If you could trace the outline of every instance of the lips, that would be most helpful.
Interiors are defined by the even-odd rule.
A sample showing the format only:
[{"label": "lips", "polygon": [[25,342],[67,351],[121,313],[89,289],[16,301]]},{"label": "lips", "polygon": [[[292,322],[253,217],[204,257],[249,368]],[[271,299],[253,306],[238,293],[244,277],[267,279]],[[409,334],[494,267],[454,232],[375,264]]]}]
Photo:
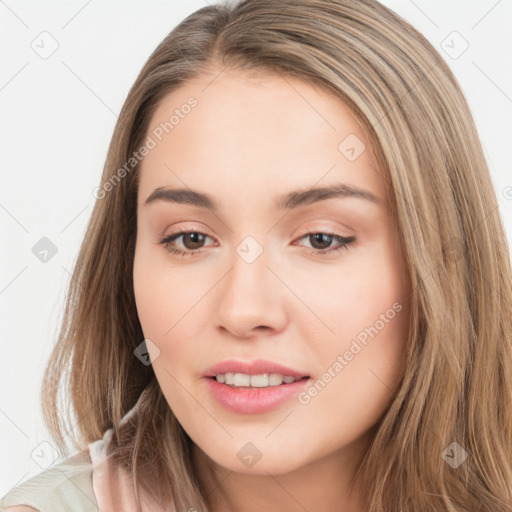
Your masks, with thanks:
[{"label": "lips", "polygon": [[[283,405],[303,390],[310,380],[310,376],[296,369],[284,366],[270,361],[260,359],[251,361],[245,361],[229,360],[218,363],[207,369],[203,375],[206,388],[213,399],[224,408],[231,412],[245,414],[258,414],[268,412]],[[229,373],[250,375],[277,374],[297,378],[295,382],[260,388],[256,387],[235,387],[219,382],[215,379],[216,375]]]},{"label": "lips", "polygon": [[269,412],[283,406],[293,398],[306,387],[310,379],[304,378],[289,384],[284,384],[272,387],[262,388],[234,388],[218,382],[213,378],[204,378],[206,388],[213,399],[221,406],[225,409],[233,413],[242,414],[260,414]]},{"label": "lips", "polygon": [[281,365],[268,360],[259,359],[251,361],[228,360],[217,363],[206,370],[203,375],[205,377],[214,377],[219,374],[232,373],[238,373],[252,375],[259,375],[267,373],[279,374],[298,378],[309,377],[309,375],[298,370]]}]

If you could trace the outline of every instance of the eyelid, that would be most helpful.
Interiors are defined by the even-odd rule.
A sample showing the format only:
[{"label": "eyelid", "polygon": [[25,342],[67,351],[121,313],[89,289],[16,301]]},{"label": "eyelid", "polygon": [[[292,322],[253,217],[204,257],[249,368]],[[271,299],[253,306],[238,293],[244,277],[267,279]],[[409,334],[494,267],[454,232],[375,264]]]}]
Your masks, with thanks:
[{"label": "eyelid", "polygon": [[209,237],[213,238],[213,236],[208,233],[209,229],[201,227],[201,223],[196,223],[186,222],[184,223],[180,223],[178,228],[174,227],[169,233],[167,233],[170,227],[168,226],[158,235],[162,238],[165,237],[170,236],[177,233],[186,231],[187,232],[199,232],[209,236]]},{"label": "eyelid", "polygon": [[[200,254],[204,248],[219,246],[214,237],[193,226],[181,226],[180,228],[166,235],[161,235],[157,244],[166,246],[183,236],[190,233],[198,233],[213,241],[213,244],[206,245],[201,248],[194,250],[186,250],[178,249],[179,252],[183,252],[189,254],[190,256]],[[301,230],[300,234],[295,235],[291,244],[291,245],[295,245],[308,236],[315,234],[325,234],[335,239],[337,239],[346,247],[352,244],[356,241],[356,237],[354,235],[344,234],[335,229],[323,227],[309,228],[306,227]],[[336,252],[336,250],[330,250],[326,249],[325,253]],[[315,252],[322,253],[322,250],[314,250]]]},{"label": "eyelid", "polygon": [[309,224],[302,228],[299,232],[299,237],[306,234],[315,233],[328,233],[335,234],[340,237],[349,238],[355,236],[355,233],[351,230],[339,226],[328,226],[324,224],[316,225],[312,226]]},{"label": "eyelid", "polygon": [[[330,227],[324,225],[322,226],[312,226],[314,227],[308,226],[302,228],[294,238],[294,240],[307,234],[314,233],[330,233],[342,237],[349,238],[355,235],[347,230],[340,230],[340,228]],[[209,229],[198,228],[198,224],[190,223],[180,224],[180,227],[176,229],[166,235],[167,228],[159,235],[160,239],[184,232],[197,232],[207,236],[214,240],[216,238],[208,233]]]}]

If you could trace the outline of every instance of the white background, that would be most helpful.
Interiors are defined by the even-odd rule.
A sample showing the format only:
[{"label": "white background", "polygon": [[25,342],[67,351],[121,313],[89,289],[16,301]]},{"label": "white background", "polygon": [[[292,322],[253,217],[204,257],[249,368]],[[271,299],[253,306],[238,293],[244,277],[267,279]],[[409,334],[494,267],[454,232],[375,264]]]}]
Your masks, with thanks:
[{"label": "white background", "polygon": [[[94,202],[93,189],[98,186],[107,149],[118,113],[135,78],[150,53],[177,23],[190,13],[206,5],[206,0],[130,1],[87,0],[54,2],[0,1],[1,63],[0,69],[1,147],[0,228],[1,233],[0,304],[2,323],[0,370],[0,495],[43,469],[31,455],[47,437],[41,419],[39,395],[43,370],[57,335],[68,281]],[[415,0],[385,0],[384,4],[396,11],[424,34],[446,59],[460,82],[473,112],[491,170],[509,240],[512,240],[512,199],[511,188],[512,105],[511,38],[512,4],[509,0]],[[445,53],[442,43],[455,30],[469,43],[468,49],[455,60]],[[45,264],[35,257],[31,248],[43,237],[48,237],[58,248],[58,253]],[[44,60],[32,49],[42,31],[46,31],[58,42],[58,49]],[[47,466],[51,451],[48,445],[42,445],[44,453],[42,464]],[[455,49],[461,49],[461,38],[454,40]]]}]

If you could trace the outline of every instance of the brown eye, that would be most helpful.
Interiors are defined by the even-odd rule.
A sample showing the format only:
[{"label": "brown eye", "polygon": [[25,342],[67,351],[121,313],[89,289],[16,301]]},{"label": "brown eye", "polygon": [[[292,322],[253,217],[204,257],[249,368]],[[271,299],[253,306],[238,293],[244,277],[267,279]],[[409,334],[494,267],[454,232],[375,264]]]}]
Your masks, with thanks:
[{"label": "brown eye", "polygon": [[194,232],[190,232],[182,235],[183,237],[182,241],[185,248],[192,250],[202,247],[204,243],[205,237],[202,233]]},{"label": "brown eye", "polygon": [[[310,232],[303,235],[299,240],[303,240],[304,239],[308,241],[310,245],[310,252],[319,255],[326,255],[335,253],[343,249],[347,249],[356,241],[355,237],[344,237],[335,233],[315,232]],[[332,247],[332,242],[337,242],[337,246]]]},{"label": "brown eye", "polygon": [[334,237],[335,236],[324,233],[315,233],[309,235],[309,239],[313,248],[315,249],[322,250],[327,249],[331,244]]},{"label": "brown eye", "polygon": [[203,248],[206,239],[211,237],[200,232],[180,231],[164,238],[159,241],[159,244],[163,245],[167,251],[179,256],[190,256],[195,255],[197,250]]}]

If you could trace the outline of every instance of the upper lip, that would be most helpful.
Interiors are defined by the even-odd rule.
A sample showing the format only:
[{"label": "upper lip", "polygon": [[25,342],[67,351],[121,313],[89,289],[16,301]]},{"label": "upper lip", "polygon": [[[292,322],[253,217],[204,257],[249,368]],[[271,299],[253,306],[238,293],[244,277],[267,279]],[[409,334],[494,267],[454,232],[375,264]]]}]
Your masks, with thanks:
[{"label": "upper lip", "polygon": [[297,378],[307,377],[308,375],[304,373],[271,361],[260,359],[250,361],[232,360],[226,360],[215,364],[209,368],[204,373],[203,377],[213,377],[219,374],[232,373],[238,373],[252,375],[256,375],[268,373],[280,374],[286,376],[291,376]]}]

